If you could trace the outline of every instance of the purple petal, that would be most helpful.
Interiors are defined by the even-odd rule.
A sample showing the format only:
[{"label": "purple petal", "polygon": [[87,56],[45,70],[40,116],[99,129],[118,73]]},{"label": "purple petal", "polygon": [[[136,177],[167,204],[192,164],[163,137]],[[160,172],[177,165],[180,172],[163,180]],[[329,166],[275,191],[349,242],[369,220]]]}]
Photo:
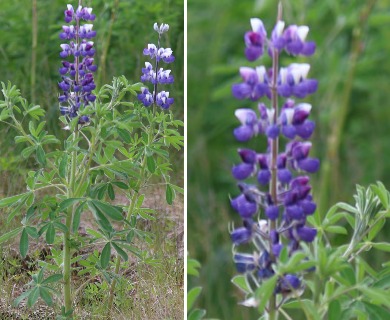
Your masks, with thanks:
[{"label": "purple petal", "polygon": [[286,213],[288,217],[292,219],[299,220],[305,217],[304,216],[303,210],[300,206],[296,205],[292,205],[290,206],[286,206]]},{"label": "purple petal", "polygon": [[303,139],[309,139],[312,134],[315,128],[315,124],[313,121],[307,120],[301,125],[297,126],[296,125],[296,129],[297,135]]},{"label": "purple petal", "polygon": [[254,270],[255,268],[255,261],[253,255],[246,254],[242,254],[236,253],[233,258],[238,272],[241,273],[243,273]]},{"label": "purple petal", "polygon": [[254,132],[251,126],[245,125],[243,125],[239,127],[234,129],[234,135],[237,141],[241,142],[245,142],[251,139],[254,134]]},{"label": "purple petal", "polygon": [[269,170],[259,170],[257,177],[258,182],[263,185],[267,185],[269,182],[271,178],[271,174]]},{"label": "purple petal", "polygon": [[266,134],[268,138],[272,139],[276,139],[279,135],[279,129],[278,125],[270,125],[266,130]]},{"label": "purple petal", "polygon": [[262,47],[250,46],[245,49],[245,54],[249,62],[250,61],[254,61],[258,59],[263,53],[263,49]]},{"label": "purple petal", "polygon": [[312,201],[304,200],[300,204],[305,214],[306,215],[310,215],[314,213],[316,209],[316,203]]},{"label": "purple petal", "polygon": [[297,230],[297,234],[300,240],[307,242],[312,242],[317,234],[317,230],[313,228],[306,227],[302,227],[298,229]]},{"label": "purple petal", "polygon": [[245,195],[242,194],[237,197],[233,199],[231,199],[231,205],[233,209],[239,213],[242,218],[250,218],[255,214],[256,214],[258,208],[256,203],[248,201],[245,196]]},{"label": "purple petal", "polygon": [[232,242],[237,245],[243,244],[249,242],[251,238],[251,231],[248,229],[244,227],[240,227],[242,228],[235,229],[230,235],[231,235]]},{"label": "purple petal", "polygon": [[232,168],[232,174],[235,179],[239,180],[243,180],[249,177],[253,172],[255,168],[253,164],[242,163],[238,165],[237,165]]},{"label": "purple petal", "polygon": [[292,177],[292,176],[291,172],[287,169],[279,169],[278,172],[278,181],[282,183],[289,183],[291,181]]},{"label": "purple petal", "polygon": [[251,164],[255,164],[257,159],[257,155],[256,152],[250,149],[239,149],[238,152],[243,162],[246,163]]},{"label": "purple petal", "polygon": [[316,46],[314,42],[310,41],[311,42],[305,42],[301,52],[302,55],[308,56],[313,55],[316,49]]},{"label": "purple petal", "polygon": [[296,134],[296,130],[295,126],[291,125],[286,125],[282,126],[282,133],[286,138],[290,139],[294,139]]},{"label": "purple petal", "polygon": [[276,220],[279,216],[279,210],[278,206],[273,205],[269,205],[265,210],[265,213],[267,217],[271,220]]},{"label": "purple petal", "polygon": [[283,85],[278,85],[277,90],[279,95],[286,98],[291,96],[293,93],[293,87],[287,84],[281,84]]},{"label": "purple petal", "polygon": [[309,158],[305,159],[298,161],[298,167],[303,170],[310,173],[314,173],[317,171],[318,171],[320,163],[318,159],[312,158]]}]

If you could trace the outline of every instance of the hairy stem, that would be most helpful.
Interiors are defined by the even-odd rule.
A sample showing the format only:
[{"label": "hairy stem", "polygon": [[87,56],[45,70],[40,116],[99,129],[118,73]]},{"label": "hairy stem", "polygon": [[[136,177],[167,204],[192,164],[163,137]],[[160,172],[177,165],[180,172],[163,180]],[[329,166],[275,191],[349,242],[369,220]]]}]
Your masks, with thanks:
[{"label": "hairy stem", "polygon": [[[63,244],[64,246],[64,259],[63,263],[64,267],[64,294],[65,312],[69,312],[72,308],[71,277],[71,254],[70,250],[71,244],[70,240],[71,236],[71,229],[73,216],[73,212],[74,208],[70,207],[67,212],[66,219],[66,223],[67,230],[64,234]],[[75,193],[75,187],[77,164],[77,152],[75,149],[72,153],[71,165],[71,169],[69,181],[68,198],[74,197]],[[77,127],[73,135],[73,142],[77,141],[79,132],[78,132]]]},{"label": "hairy stem", "polygon": [[31,74],[30,81],[31,95],[31,99],[32,103],[35,103],[36,98],[35,94],[36,88],[35,84],[36,80],[36,63],[37,49],[38,33],[37,4],[37,0],[33,0],[32,3],[32,34],[31,67]]},{"label": "hairy stem", "polygon": [[[277,77],[278,73],[279,65],[279,52],[274,47],[272,50],[272,69],[271,92],[271,99],[272,107],[274,111],[273,118],[273,124],[276,124],[278,117],[279,110],[278,109]],[[279,140],[277,136],[276,138],[271,141],[271,180],[269,189],[271,196],[273,204],[278,205],[277,196],[277,160],[279,145]],[[276,295],[272,294],[269,301],[268,306],[268,320],[276,320],[278,317],[278,313],[276,303]],[[276,23],[281,20],[282,16],[282,7],[281,2],[279,2],[277,18]],[[276,260],[273,254],[272,246],[273,246],[271,238],[269,240],[269,251],[272,262]],[[277,229],[276,220],[269,220],[269,231]]]},{"label": "hairy stem", "polygon": [[[131,198],[126,217],[126,220],[129,220],[132,216],[134,212],[134,208],[138,197],[138,190],[142,187],[145,182],[145,175],[146,163],[147,157],[145,152],[142,160],[140,177],[137,183],[133,194]],[[111,319],[111,314],[113,305],[114,297],[114,293],[116,285],[116,279],[114,279],[111,284],[110,288],[108,304],[107,313],[107,319]],[[149,122],[148,143],[149,146],[153,142],[154,126],[154,117],[155,109],[153,109],[153,116],[151,120],[148,113]],[[115,274],[118,275],[120,270],[121,258],[117,255],[115,263]]]}]

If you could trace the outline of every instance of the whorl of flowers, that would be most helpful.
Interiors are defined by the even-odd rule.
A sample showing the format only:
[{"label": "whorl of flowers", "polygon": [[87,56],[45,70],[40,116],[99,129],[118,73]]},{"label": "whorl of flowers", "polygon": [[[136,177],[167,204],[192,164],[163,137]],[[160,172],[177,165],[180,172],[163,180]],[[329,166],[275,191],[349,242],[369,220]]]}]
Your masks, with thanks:
[{"label": "whorl of flowers", "polygon": [[158,41],[157,46],[154,44],[150,44],[143,50],[143,54],[150,57],[150,59],[155,63],[145,62],[145,68],[142,68],[142,74],[141,79],[142,83],[149,82],[153,84],[153,92],[150,92],[148,87],[142,87],[141,92],[138,96],[138,99],[147,107],[153,104],[159,105],[162,109],[167,109],[174,103],[174,99],[169,96],[169,91],[163,91],[157,92],[158,84],[170,84],[174,82],[174,78],[171,74],[171,70],[164,70],[163,68],[159,68],[160,63],[164,62],[168,64],[175,60],[172,49],[160,47],[160,39],[161,35],[169,30],[169,24],[161,24],[159,27],[156,22],[154,25],[154,29],[158,34]]},{"label": "whorl of flowers", "polygon": [[[300,242],[312,243],[318,231],[306,225],[306,218],[314,213],[316,206],[311,194],[310,180],[306,173],[315,173],[319,168],[319,160],[308,156],[313,143],[308,141],[314,130],[316,124],[308,119],[312,107],[309,103],[295,101],[290,98],[303,98],[317,90],[317,80],[308,78],[310,65],[305,63],[294,63],[284,68],[279,68],[279,56],[284,51],[290,55],[312,55],[315,50],[315,43],[306,40],[309,27],[292,25],[285,28],[285,23],[278,19],[269,39],[261,19],[254,18],[250,20],[252,29],[245,34],[245,55],[249,61],[255,61],[266,52],[272,57],[272,67],[259,66],[254,68],[240,67],[242,82],[232,85],[232,93],[235,98],[256,101],[265,96],[270,102],[270,106],[260,102],[255,110],[248,108],[237,109],[234,113],[241,124],[233,132],[237,141],[246,142],[260,135],[266,136],[268,144],[267,151],[260,153],[249,148],[242,148],[237,150],[242,162],[232,167],[232,176],[239,181],[238,185],[241,193],[231,200],[231,206],[240,215],[243,225],[231,231],[231,238],[234,245],[234,261],[239,272],[249,274],[260,284],[275,274],[274,267],[282,250],[287,250],[289,257],[300,248]],[[304,288],[300,274],[285,274],[278,278],[274,294],[282,294]],[[248,246],[252,245],[256,248],[248,253],[237,252],[237,246]],[[283,149],[279,145],[279,140],[282,136],[286,141]],[[280,106],[278,100],[279,96],[287,99]]]},{"label": "whorl of flowers", "polygon": [[[59,36],[61,40],[67,40],[67,42],[60,45],[62,50],[59,55],[63,59],[62,66],[59,70],[62,80],[58,85],[62,92],[59,97],[60,109],[61,114],[73,118],[78,117],[79,110],[90,103],[95,101],[96,97],[92,92],[96,86],[94,82],[93,72],[97,71],[97,67],[94,63],[94,56],[95,52],[93,39],[96,35],[96,31],[93,30],[93,24],[88,23],[80,24],[84,21],[86,22],[95,20],[95,15],[92,14],[92,8],[83,7],[80,5],[75,11],[72,5],[68,4],[67,8],[64,12],[66,23],[73,23],[75,24],[64,25]],[[81,125],[89,121],[89,117],[84,115],[78,118]]]}]

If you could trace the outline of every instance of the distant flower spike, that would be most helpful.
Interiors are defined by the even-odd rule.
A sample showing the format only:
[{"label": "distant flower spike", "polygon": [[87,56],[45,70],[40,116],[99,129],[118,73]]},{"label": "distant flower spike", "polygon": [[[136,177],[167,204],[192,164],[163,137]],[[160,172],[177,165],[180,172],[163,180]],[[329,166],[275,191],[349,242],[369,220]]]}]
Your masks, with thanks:
[{"label": "distant flower spike", "polygon": [[160,39],[161,35],[169,30],[169,24],[161,24],[159,27],[157,23],[154,24],[154,30],[159,34],[157,47],[155,44],[150,44],[143,50],[143,54],[150,57],[154,62],[153,64],[149,62],[145,62],[145,66],[142,70],[141,82],[149,82],[153,84],[153,92],[151,93],[147,87],[143,87],[140,94],[138,94],[138,100],[142,102],[144,106],[148,107],[154,104],[164,109],[168,109],[173,104],[174,100],[173,98],[169,97],[169,92],[165,91],[158,92],[157,89],[159,84],[170,84],[174,82],[174,78],[171,74],[171,70],[164,70],[163,68],[159,68],[159,63],[162,61],[167,64],[172,63],[175,59],[171,48],[164,48],[160,47]]}]

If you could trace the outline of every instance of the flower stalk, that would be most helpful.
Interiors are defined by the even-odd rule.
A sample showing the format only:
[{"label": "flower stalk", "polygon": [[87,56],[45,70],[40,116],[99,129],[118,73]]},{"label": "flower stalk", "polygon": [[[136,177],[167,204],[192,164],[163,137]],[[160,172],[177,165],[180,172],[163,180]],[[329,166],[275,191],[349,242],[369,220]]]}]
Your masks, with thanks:
[{"label": "flower stalk", "polygon": [[[307,119],[312,106],[306,103],[297,103],[289,97],[303,98],[317,90],[317,80],[307,78],[310,65],[294,63],[285,68],[279,66],[280,54],[284,51],[291,55],[312,55],[315,50],[315,43],[305,41],[309,29],[305,26],[290,25],[285,30],[285,24],[282,20],[282,8],[279,4],[277,19],[271,37],[267,39],[267,33],[261,20],[256,18],[251,19],[252,30],[245,33],[246,56],[249,61],[254,61],[263,55],[266,46],[272,59],[272,67],[268,70],[264,65],[255,68],[241,67],[240,72],[243,82],[233,85],[232,92],[234,97],[241,100],[246,99],[256,101],[263,97],[270,99],[270,108],[264,103],[258,103],[259,116],[251,108],[239,109],[234,113],[242,125],[234,130],[234,137],[240,142],[246,142],[260,135],[265,135],[268,143],[267,151],[263,154],[248,148],[237,150],[243,163],[233,166],[232,171],[233,177],[240,181],[238,184],[241,194],[230,201],[233,209],[239,213],[244,225],[231,231],[234,258],[238,271],[251,280],[257,286],[255,297],[251,297],[242,303],[247,306],[258,306],[260,302],[256,297],[263,291],[262,284],[275,280],[275,286],[267,291],[268,303],[260,312],[266,311],[267,319],[274,320],[278,318],[278,308],[287,296],[300,294],[304,287],[301,275],[297,273],[279,272],[278,267],[280,255],[291,257],[300,247],[300,241],[311,243],[316,236],[317,230],[306,226],[306,217],[314,213],[316,206],[310,193],[309,176],[299,176],[299,174],[316,172],[319,168],[319,160],[308,157],[311,145],[307,140],[314,131],[314,123]],[[256,248],[253,254],[237,252],[236,247],[252,244]],[[281,137],[288,139],[282,152],[280,145]],[[281,108],[279,105],[279,96],[286,99]],[[242,182],[250,179],[250,183]]]}]

